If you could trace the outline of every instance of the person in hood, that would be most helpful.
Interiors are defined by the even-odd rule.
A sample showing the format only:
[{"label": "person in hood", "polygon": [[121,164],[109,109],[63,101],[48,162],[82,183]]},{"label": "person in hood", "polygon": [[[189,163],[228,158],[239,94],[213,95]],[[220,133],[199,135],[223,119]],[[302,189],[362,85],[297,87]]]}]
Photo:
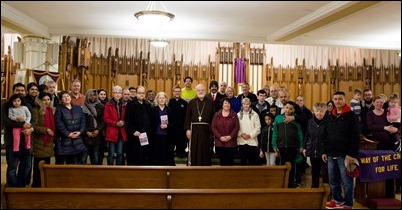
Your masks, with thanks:
[{"label": "person in hood", "polygon": [[[357,116],[346,103],[345,93],[341,91],[338,91],[334,94],[333,99],[335,106],[328,118],[326,129],[326,137],[324,141],[324,150],[322,156],[323,161],[328,163],[329,182],[334,200],[327,202],[326,207],[329,208],[339,208],[348,209],[353,207],[353,177],[348,176],[345,171],[345,161],[350,164],[353,164],[359,148],[359,120]],[[343,188],[344,194],[342,194],[342,186]]]}]

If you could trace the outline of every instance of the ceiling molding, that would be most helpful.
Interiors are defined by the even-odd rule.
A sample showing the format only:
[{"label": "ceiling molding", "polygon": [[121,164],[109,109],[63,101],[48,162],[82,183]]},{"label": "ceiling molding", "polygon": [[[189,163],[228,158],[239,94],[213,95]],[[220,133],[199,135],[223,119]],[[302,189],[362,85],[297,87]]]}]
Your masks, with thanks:
[{"label": "ceiling molding", "polygon": [[48,27],[42,24],[17,10],[2,2],[1,3],[1,22],[2,26],[4,26],[21,34],[35,34],[40,35],[44,37],[50,37],[50,33],[48,31]]},{"label": "ceiling molding", "polygon": [[32,32],[25,29],[21,27],[20,27],[13,23],[7,20],[2,18],[1,20],[1,24],[3,28],[4,26],[6,30],[9,30],[14,33],[23,34],[31,34]]},{"label": "ceiling molding", "polygon": [[140,24],[133,15],[133,8],[145,8],[146,2],[140,1],[122,2],[108,1],[100,2],[77,1],[73,2],[59,1],[2,1],[2,32],[8,31],[23,35],[34,34],[43,37],[67,35],[81,37],[89,36],[98,37],[133,38],[143,39],[162,38],[172,40],[257,43],[271,44],[355,47],[367,49],[391,49],[400,48],[401,26],[401,1],[364,2],[360,1],[253,1],[249,2],[241,1],[228,5],[223,1],[216,1],[211,5],[202,1],[194,2],[187,1],[181,2],[169,2],[169,10],[174,12],[177,17],[167,25],[162,27],[156,27]]},{"label": "ceiling molding", "polygon": [[[274,34],[274,38],[276,42],[285,42],[319,28],[332,23],[341,19],[372,6],[381,2],[381,1],[362,1],[357,3],[353,2],[335,2],[328,5],[319,10],[311,15],[301,19],[283,30],[279,31],[281,33]],[[282,33],[282,36],[278,35]],[[288,33],[285,32],[288,31]]]},{"label": "ceiling molding", "polygon": [[[300,45],[305,45],[326,46],[342,46],[355,47],[365,49],[383,49],[385,48],[389,50],[400,50],[401,43],[399,42],[370,42],[364,41],[360,42],[356,41],[351,41],[331,40],[307,40],[309,41],[298,40],[297,43],[290,42],[287,44]],[[363,46],[371,46],[369,47],[361,47]]]}]

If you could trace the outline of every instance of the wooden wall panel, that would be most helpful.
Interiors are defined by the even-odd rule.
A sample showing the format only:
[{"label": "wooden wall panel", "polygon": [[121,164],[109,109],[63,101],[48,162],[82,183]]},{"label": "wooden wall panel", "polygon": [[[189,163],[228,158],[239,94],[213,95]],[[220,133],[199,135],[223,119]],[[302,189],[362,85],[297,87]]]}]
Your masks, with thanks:
[{"label": "wooden wall panel", "polygon": [[162,77],[161,79],[157,79],[155,85],[155,89],[152,89],[157,93],[162,91],[165,92],[165,81]]},{"label": "wooden wall panel", "polygon": [[[313,103],[318,100],[318,95],[319,97],[317,86],[319,85],[315,84],[308,83],[303,86],[302,95],[304,99],[304,103],[306,107],[311,108]],[[297,98],[292,99],[295,101],[296,99]]]},{"label": "wooden wall panel", "polygon": [[341,91],[345,92],[346,97],[346,101],[348,105],[350,101],[353,97],[354,93],[353,94],[354,89],[358,88],[362,90],[363,90],[364,86],[364,85],[363,81],[340,81],[339,84],[339,91]]},{"label": "wooden wall panel", "polygon": [[168,79],[166,80],[165,81],[165,88],[163,90],[168,96],[169,98],[173,97],[172,93],[173,93],[172,87],[173,89],[174,84],[172,79]]},{"label": "wooden wall panel", "polygon": [[293,100],[294,102],[297,96],[297,84],[293,83],[285,83],[285,85],[284,86],[288,88],[290,96],[289,95],[289,99]]},{"label": "wooden wall panel", "polygon": [[[327,102],[332,99],[333,92],[339,90],[346,92],[347,103],[353,98],[353,89],[358,88],[362,89],[371,88],[375,96],[381,93],[389,95],[396,91],[400,96],[400,67],[393,66],[374,68],[374,58],[371,65],[357,66],[347,64],[343,66],[329,66],[324,69],[320,67],[306,67],[304,61],[295,60],[295,67],[283,66],[273,63],[273,58],[266,64],[265,50],[251,48],[248,43],[234,43],[232,47],[218,47],[216,53],[216,61],[205,64],[195,63],[183,64],[183,55],[176,56],[182,59],[150,63],[149,55],[145,55],[141,52],[139,57],[129,57],[119,54],[117,48],[113,53],[110,47],[107,56],[92,55],[91,64],[80,78],[86,79],[84,88],[104,88],[110,93],[111,87],[115,84],[125,87],[144,85],[147,90],[152,89],[157,92],[164,91],[171,97],[173,84],[178,84],[183,88],[183,80],[187,75],[193,78],[193,88],[200,83],[204,84],[208,89],[211,80],[224,81],[236,89],[236,96],[239,92],[238,84],[234,84],[234,59],[243,58],[247,60],[247,70],[246,77],[252,88],[252,92],[256,92],[265,84],[287,87],[290,92],[290,99],[295,100],[297,95],[301,94],[304,98],[306,106],[310,108],[317,101]],[[73,51],[75,44],[68,37],[64,37],[61,47],[59,68],[61,75],[60,86],[69,87],[70,80],[77,75],[77,67],[73,65],[75,57]]]},{"label": "wooden wall panel", "polygon": [[[332,96],[329,95],[329,85],[327,84],[323,84],[318,87],[319,89],[320,87],[321,92],[320,96],[319,101],[326,103],[330,100],[331,100]],[[312,101],[312,103],[318,102],[316,101]]]},{"label": "wooden wall panel", "polygon": [[154,79],[149,79],[147,83],[146,90],[146,91],[150,90],[154,90],[155,92],[157,85],[157,81]]}]

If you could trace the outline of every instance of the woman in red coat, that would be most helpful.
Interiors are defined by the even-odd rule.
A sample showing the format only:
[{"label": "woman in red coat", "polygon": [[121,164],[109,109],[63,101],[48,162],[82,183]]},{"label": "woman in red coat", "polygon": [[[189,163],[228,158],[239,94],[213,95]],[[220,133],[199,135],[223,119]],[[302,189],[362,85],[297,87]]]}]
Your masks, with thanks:
[{"label": "woman in red coat", "polygon": [[123,158],[123,145],[126,140],[127,142],[127,136],[125,128],[125,110],[126,106],[121,102],[122,94],[122,88],[117,85],[112,88],[112,94],[113,98],[108,102],[106,103],[104,108],[103,119],[106,126],[105,136],[105,140],[109,143],[109,147],[107,163],[109,165],[113,165],[114,155],[115,153],[117,158],[116,161],[116,165],[124,165]]}]

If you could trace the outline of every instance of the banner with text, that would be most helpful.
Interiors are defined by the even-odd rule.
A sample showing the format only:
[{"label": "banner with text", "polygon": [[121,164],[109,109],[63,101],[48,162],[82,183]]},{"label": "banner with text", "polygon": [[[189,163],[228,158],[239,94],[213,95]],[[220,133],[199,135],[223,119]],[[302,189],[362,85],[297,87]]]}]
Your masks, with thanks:
[{"label": "banner with text", "polygon": [[400,169],[401,165],[401,153],[390,150],[359,150],[357,157],[359,161],[360,165],[360,174],[359,178],[361,182],[371,182],[384,180],[389,179],[396,179],[401,177],[401,173]]}]

